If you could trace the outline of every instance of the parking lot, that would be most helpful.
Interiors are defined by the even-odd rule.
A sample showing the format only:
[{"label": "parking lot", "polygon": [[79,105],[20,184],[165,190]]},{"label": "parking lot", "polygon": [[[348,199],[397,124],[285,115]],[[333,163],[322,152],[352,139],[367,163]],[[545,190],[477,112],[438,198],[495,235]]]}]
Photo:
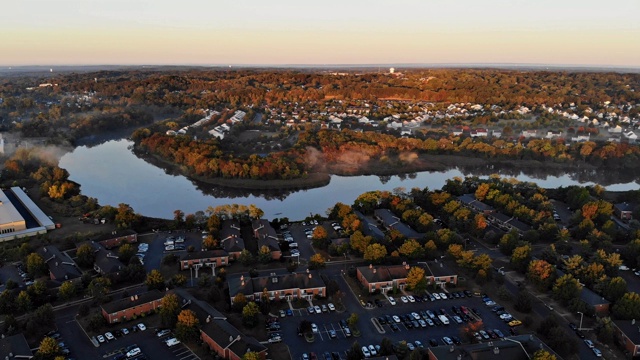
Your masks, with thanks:
[{"label": "parking lot", "polygon": [[[331,312],[317,314],[304,309],[298,309],[290,316],[280,319],[283,341],[289,345],[294,359],[303,359],[303,353],[309,354],[313,351],[320,359],[325,352],[336,352],[335,356],[345,359],[345,353],[356,340],[360,346],[379,345],[385,336],[395,343],[405,340],[414,344],[417,339],[423,347],[434,346],[444,346],[446,337],[455,342],[467,343],[471,340],[464,337],[461,330],[467,323],[481,318],[487,339],[478,333],[479,339],[473,341],[489,341],[502,335],[509,336],[511,327],[492,310],[499,304],[487,306],[481,297],[463,296],[443,300],[427,301],[422,300],[404,303],[396,296],[396,305],[392,305],[387,301],[383,301],[373,309],[358,309],[359,318],[358,327],[362,335],[357,338],[348,336],[339,321],[349,318],[350,312],[339,313]],[[297,326],[303,318],[316,324],[318,330],[315,334],[315,341],[309,345],[303,337],[297,335]],[[449,326],[438,320],[438,315],[443,315],[449,320]],[[464,307],[468,314],[464,316],[460,307]],[[457,315],[453,308],[462,315]],[[459,316],[459,323],[454,319]],[[470,309],[476,309],[476,314]],[[434,316],[429,316],[428,311]],[[517,332],[517,326],[513,330]]]}]

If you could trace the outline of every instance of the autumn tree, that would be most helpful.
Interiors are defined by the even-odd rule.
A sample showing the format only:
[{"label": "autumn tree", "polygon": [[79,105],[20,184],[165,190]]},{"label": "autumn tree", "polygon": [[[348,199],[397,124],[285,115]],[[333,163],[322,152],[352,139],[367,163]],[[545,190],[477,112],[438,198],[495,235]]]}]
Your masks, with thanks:
[{"label": "autumn tree", "polygon": [[414,266],[409,269],[406,281],[411,290],[415,292],[419,292],[426,289],[427,283],[425,276],[425,272],[423,268],[416,266]]},{"label": "autumn tree", "polygon": [[242,359],[243,360],[260,360],[262,359],[259,352],[250,351],[243,354]]},{"label": "autumn tree", "polygon": [[247,299],[243,293],[239,293],[233,298],[232,303],[232,307],[237,311],[241,311],[247,303]]},{"label": "autumn tree", "polygon": [[613,277],[615,278],[610,278],[604,281],[604,287],[602,291],[603,296],[610,301],[614,303],[618,301],[628,291],[627,286],[627,282],[621,277]]},{"label": "autumn tree", "polygon": [[528,267],[527,276],[530,281],[540,290],[542,291],[546,290],[550,288],[553,282],[555,273],[555,269],[553,265],[544,260],[535,259],[530,262]]},{"label": "autumn tree", "polygon": [[373,241],[372,237],[363,235],[363,233],[359,231],[355,231],[350,237],[351,248],[361,254],[363,254],[368,246]]},{"label": "autumn tree", "polygon": [[418,241],[414,239],[406,239],[399,249],[400,254],[410,258],[418,258],[424,256],[424,250]]},{"label": "autumn tree", "polygon": [[109,278],[105,277],[97,277],[93,278],[88,286],[88,290],[92,296],[98,299],[98,300],[102,300],[110,290],[111,286],[111,282]]},{"label": "autumn tree", "polygon": [[180,310],[180,303],[177,295],[173,293],[168,293],[161,299],[160,316],[163,325],[172,328],[176,325],[177,321],[177,317]]},{"label": "autumn tree", "polygon": [[324,268],[326,264],[325,265],[326,260],[322,254],[318,253],[315,254],[310,257],[309,262],[309,268],[311,269],[315,269]]},{"label": "autumn tree", "polygon": [[251,328],[257,325],[260,312],[258,305],[254,302],[249,302],[243,307],[242,312],[242,321],[244,326]]},{"label": "autumn tree", "polygon": [[45,273],[46,269],[46,264],[43,257],[37,253],[32,253],[27,256],[26,263],[26,269],[28,274],[32,277],[37,277],[40,275]]},{"label": "autumn tree", "polygon": [[218,241],[212,236],[214,235],[208,234],[202,241],[202,246],[203,250],[212,250],[217,248],[218,246]]},{"label": "autumn tree", "polygon": [[126,228],[130,228],[134,225],[139,221],[139,215],[136,214],[131,206],[127,204],[121,203],[118,206],[116,215],[115,216],[115,222],[118,227],[122,229]]},{"label": "autumn tree", "polygon": [[264,264],[268,263],[272,260],[272,256],[271,251],[267,245],[263,245],[259,250],[258,255],[258,260],[259,262]]},{"label": "autumn tree", "polygon": [[199,334],[198,325],[199,327],[199,321],[195,313],[191,310],[185,309],[178,314],[176,328],[176,335],[181,341],[194,340],[198,338]]},{"label": "autumn tree", "polygon": [[133,245],[126,243],[122,245],[121,245],[119,249],[118,250],[118,257],[121,262],[125,264],[128,264],[132,257],[136,254],[137,250]]},{"label": "autumn tree", "polygon": [[43,338],[37,351],[36,356],[42,359],[52,359],[55,355],[60,354],[61,350],[60,346],[56,340],[48,336]]},{"label": "autumn tree", "polygon": [[76,295],[76,291],[77,291],[75,283],[71,281],[66,281],[62,283],[62,284],[59,288],[58,293],[58,297],[63,300],[68,300],[74,296]]},{"label": "autumn tree", "polygon": [[377,243],[375,243],[368,246],[365,251],[363,256],[364,260],[370,261],[374,263],[378,263],[382,261],[387,255],[387,250],[385,246]]},{"label": "autumn tree", "polygon": [[616,318],[629,320],[630,319],[640,319],[640,294],[633,292],[628,292],[623,295],[615,304],[612,309],[614,314]]},{"label": "autumn tree", "polygon": [[534,360],[557,360],[557,357],[546,350],[542,349],[536,351],[533,355],[531,359]]},{"label": "autumn tree", "polygon": [[531,254],[531,246],[528,244],[521,246],[515,248],[511,256],[510,262],[516,270],[523,272],[525,271],[530,260]]},{"label": "autumn tree", "polygon": [[556,280],[553,286],[552,291],[553,297],[558,300],[564,303],[564,304],[568,304],[571,300],[578,297],[582,288],[578,280],[574,278],[572,274],[566,274]]},{"label": "autumn tree", "polygon": [[243,249],[240,253],[238,259],[242,265],[247,266],[253,265],[255,262],[255,258],[251,252],[247,249]]},{"label": "autumn tree", "polygon": [[147,285],[149,291],[150,290],[156,289],[160,290],[164,290],[165,288],[165,281],[164,277],[161,272],[156,269],[154,269],[148,273],[145,281],[145,285]]},{"label": "autumn tree", "polygon": [[326,230],[323,226],[316,226],[312,234],[312,241],[314,246],[321,249],[326,249],[328,245],[327,238],[328,240],[328,234]]}]

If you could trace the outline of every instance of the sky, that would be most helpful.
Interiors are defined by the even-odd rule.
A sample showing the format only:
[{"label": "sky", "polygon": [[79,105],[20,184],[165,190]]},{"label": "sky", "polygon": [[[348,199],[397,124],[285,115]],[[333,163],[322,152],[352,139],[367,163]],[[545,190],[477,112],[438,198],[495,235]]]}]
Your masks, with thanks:
[{"label": "sky", "polygon": [[287,0],[8,0],[0,7],[0,66],[39,65],[131,65],[169,64],[184,65],[390,64],[529,64],[640,67],[640,0],[385,0],[327,0],[321,1]]}]

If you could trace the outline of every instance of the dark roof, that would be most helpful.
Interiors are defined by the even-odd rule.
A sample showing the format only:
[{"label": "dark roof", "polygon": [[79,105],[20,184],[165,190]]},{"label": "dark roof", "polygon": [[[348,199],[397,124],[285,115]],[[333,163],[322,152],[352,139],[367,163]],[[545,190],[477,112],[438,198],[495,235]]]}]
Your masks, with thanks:
[{"label": "dark roof", "polygon": [[491,206],[480,201],[476,199],[474,194],[465,194],[458,197],[458,201],[459,201],[464,204],[470,206],[479,210],[480,211],[490,211],[495,209]]},{"label": "dark roof", "polygon": [[640,322],[633,320],[613,320],[614,324],[637,346],[640,345]]},{"label": "dark roof", "polygon": [[[34,356],[23,334],[21,333],[11,336],[5,337],[0,339],[0,358],[4,359],[6,358],[13,359],[18,356],[30,358]],[[14,357],[8,357],[11,353]]]},{"label": "dark roof", "polygon": [[48,245],[41,248],[37,251],[44,259],[49,269],[55,280],[62,281],[78,278],[83,274],[81,272],[77,267],[75,263],[67,254],[62,252],[56,247],[52,245]]},{"label": "dark roof", "polygon": [[233,297],[240,292],[246,295],[251,295],[255,293],[263,291],[266,287],[268,291],[273,291],[291,289],[299,289],[320,288],[326,286],[319,273],[315,271],[310,271],[308,275],[306,272],[296,273],[277,274],[252,278],[248,274],[237,274],[233,276],[228,276],[228,281],[230,296]]},{"label": "dark roof", "polygon": [[278,241],[277,234],[276,232],[267,220],[264,219],[252,220],[252,227],[254,231],[254,236],[258,237],[257,238],[258,248],[266,245],[272,251],[280,251],[280,247]]},{"label": "dark roof", "polygon": [[[266,351],[266,347],[261,344],[254,338],[245,335],[232,325],[226,321],[226,316],[205,302],[199,300],[183,289],[176,289],[176,294],[183,298],[185,303],[189,302],[186,308],[193,310],[198,318],[201,325],[201,331],[212,339],[224,349],[231,344],[230,350],[237,355],[241,356],[248,350],[256,352]],[[233,342],[239,335],[240,340]]]},{"label": "dark roof", "polygon": [[433,261],[429,261],[424,263],[428,264],[427,265],[426,274],[429,275],[429,274],[435,277],[450,276],[458,275],[457,273],[446,265],[444,262],[438,261],[439,262]]},{"label": "dark roof", "polygon": [[228,257],[228,253],[224,250],[210,250],[208,251],[200,251],[188,252],[181,257],[181,261],[189,260],[204,259],[224,257]]},{"label": "dark roof", "polygon": [[153,290],[136,295],[132,295],[128,297],[113,301],[102,305],[102,309],[108,314],[111,314],[137,306],[161,299],[164,296],[159,290],[155,289]]},{"label": "dark roof", "polygon": [[489,216],[494,218],[504,223],[506,223],[512,218],[500,212],[495,212],[489,215]]},{"label": "dark roof", "polygon": [[619,211],[624,212],[632,212],[634,209],[635,205],[624,202],[625,203],[618,203],[613,206]]},{"label": "dark roof", "polygon": [[520,231],[525,232],[531,230],[530,226],[520,221],[514,217],[511,217],[502,213],[498,212],[494,212],[487,216],[492,217],[505,224],[508,224]]},{"label": "dark roof", "polygon": [[582,287],[582,291],[580,293],[580,299],[587,304],[591,306],[596,306],[601,305],[610,304],[610,301],[606,300],[605,298],[601,296],[589,289],[585,287]]},{"label": "dark roof", "polygon": [[239,252],[245,249],[244,239],[242,238],[239,223],[235,220],[225,220],[222,224],[220,232],[221,247],[229,253],[235,252]]},{"label": "dark roof", "polygon": [[400,218],[396,217],[389,209],[376,209],[374,212],[375,216],[379,218],[387,228],[391,228],[397,230],[401,233],[408,238],[422,238],[423,234],[418,233],[406,224],[402,222]]},{"label": "dark roof", "polygon": [[96,253],[95,265],[100,268],[100,270],[106,274],[114,273],[124,268],[124,264],[119,260],[117,255],[111,251],[100,248]]},{"label": "dark roof", "polygon": [[365,215],[358,211],[353,211],[363,223],[363,234],[368,236],[372,236],[377,239],[380,240],[384,239],[384,233],[378,228],[376,224],[370,221]]},{"label": "dark roof", "polygon": [[404,279],[407,277],[408,271],[403,265],[398,265],[396,266],[371,266],[373,267],[366,266],[358,267],[357,269],[367,281],[367,282],[371,283],[389,281],[400,279]]},{"label": "dark roof", "polygon": [[529,360],[530,356],[542,347],[547,351],[556,356],[557,359],[562,360],[562,358],[554,352],[539,339],[533,335],[520,335],[504,338],[509,340],[494,340],[490,342],[457,346],[441,346],[428,348],[430,359],[445,360],[493,360],[498,359],[521,360]]},{"label": "dark roof", "polygon": [[113,233],[104,234],[99,236],[94,239],[93,240],[97,242],[119,238],[119,237],[132,235],[137,234],[137,232],[131,229],[126,229],[122,230],[119,230]]},{"label": "dark roof", "polygon": [[339,238],[331,239],[330,241],[332,245],[341,246],[339,245],[346,244],[350,244],[350,238],[346,237],[347,238]]}]

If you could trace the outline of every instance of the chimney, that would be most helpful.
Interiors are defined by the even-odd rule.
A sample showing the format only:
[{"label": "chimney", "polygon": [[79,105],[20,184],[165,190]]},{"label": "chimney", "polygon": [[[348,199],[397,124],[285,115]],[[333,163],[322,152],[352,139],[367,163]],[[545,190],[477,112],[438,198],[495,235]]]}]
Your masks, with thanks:
[{"label": "chimney", "polygon": [[131,302],[135,301],[134,296],[131,296],[130,299]]},{"label": "chimney", "polygon": [[135,300],[138,300],[138,295],[135,295]]}]

